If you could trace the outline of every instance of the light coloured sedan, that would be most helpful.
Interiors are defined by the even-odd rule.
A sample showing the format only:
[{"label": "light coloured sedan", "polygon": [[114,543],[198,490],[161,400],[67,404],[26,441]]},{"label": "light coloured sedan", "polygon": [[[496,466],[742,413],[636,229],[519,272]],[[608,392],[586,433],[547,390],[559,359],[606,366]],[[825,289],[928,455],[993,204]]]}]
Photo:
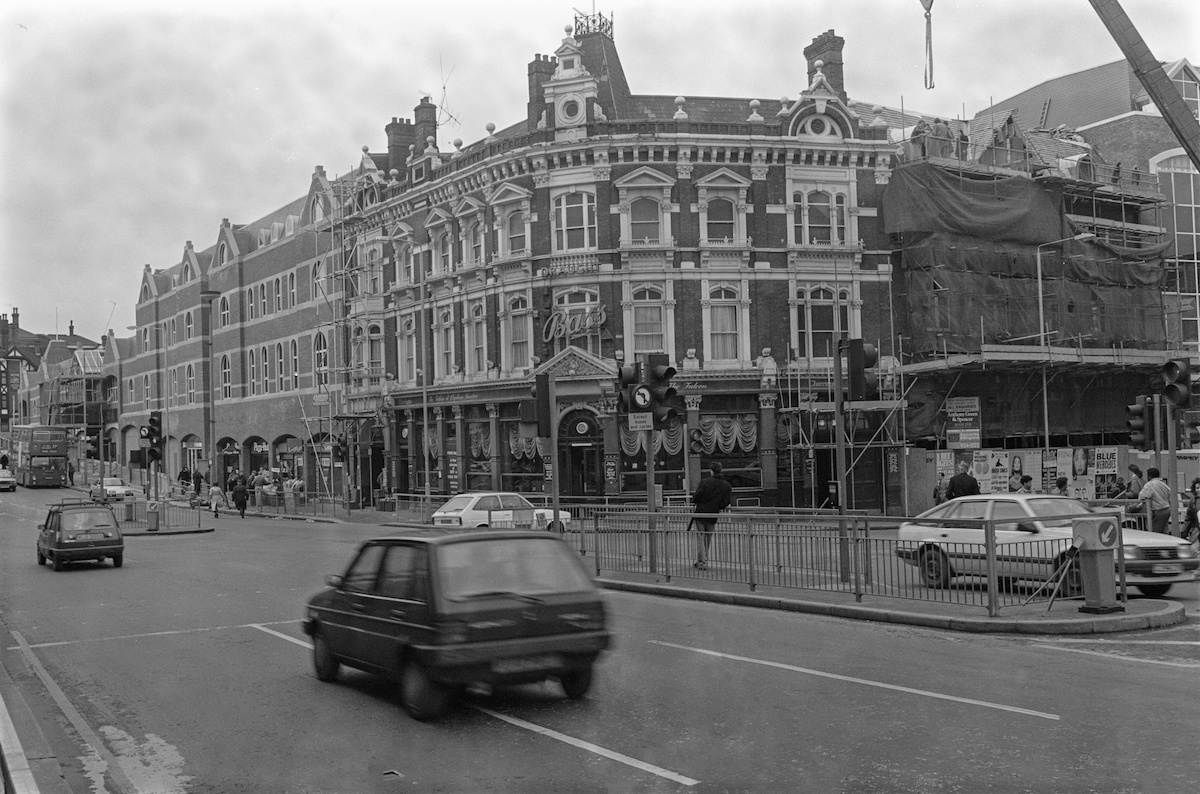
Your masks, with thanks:
[{"label": "light coloured sedan", "polygon": [[[939,505],[900,526],[898,556],[919,569],[927,587],[947,587],[953,578],[961,576],[985,576],[984,527],[988,520],[995,522],[997,577],[1008,580],[1047,581],[1063,561],[1074,540],[1073,519],[1099,513],[1113,514],[1120,511],[1095,510],[1077,499],[1052,495],[1004,493],[960,497]],[[1190,543],[1170,535],[1126,528],[1121,531],[1126,582],[1150,597],[1166,595],[1172,584],[1194,581],[1200,560]],[[1064,587],[1068,594],[1079,594],[1080,586],[1077,564],[1070,571]]]},{"label": "light coloured sedan", "polygon": [[520,494],[508,492],[463,493],[452,498],[432,515],[434,526],[469,527],[480,528],[484,527],[518,529],[541,529],[549,531],[564,532],[570,528],[571,514],[567,510],[560,508],[557,522],[553,521],[553,508],[538,508]]},{"label": "light coloured sedan", "polygon": [[17,481],[10,471],[7,469],[0,468],[0,490],[15,491],[17,486]]},{"label": "light coloured sedan", "polygon": [[89,489],[89,497],[94,500],[103,502],[131,500],[136,498],[136,490],[127,484],[122,478],[114,477],[104,477],[100,482]]}]

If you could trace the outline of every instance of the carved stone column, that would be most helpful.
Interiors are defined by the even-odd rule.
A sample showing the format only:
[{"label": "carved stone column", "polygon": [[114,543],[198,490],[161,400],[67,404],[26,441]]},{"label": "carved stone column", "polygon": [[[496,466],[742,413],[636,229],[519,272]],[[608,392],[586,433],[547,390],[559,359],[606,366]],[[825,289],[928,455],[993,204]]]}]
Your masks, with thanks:
[{"label": "carved stone column", "polygon": [[503,490],[502,483],[501,468],[502,460],[501,456],[502,442],[500,435],[499,408],[496,403],[487,403],[486,407],[489,420],[489,430],[491,441],[490,463],[491,483],[492,490],[497,491]]},{"label": "carved stone column", "polygon": [[447,423],[444,413],[444,409],[440,407],[432,408],[434,420],[436,424],[436,436],[438,440],[438,455],[435,466],[438,476],[438,493],[446,493],[448,480],[448,457],[446,453],[447,431]]},{"label": "carved stone column", "polygon": [[467,436],[465,415],[461,405],[452,406],[456,443],[456,449],[454,454],[457,461],[457,476],[448,482],[451,493],[457,493],[465,490],[465,484],[469,459],[469,440]]},{"label": "carved stone column", "polygon": [[759,393],[760,416],[758,444],[762,477],[763,503],[767,505],[775,505],[778,483],[776,437],[776,413],[777,393]]}]

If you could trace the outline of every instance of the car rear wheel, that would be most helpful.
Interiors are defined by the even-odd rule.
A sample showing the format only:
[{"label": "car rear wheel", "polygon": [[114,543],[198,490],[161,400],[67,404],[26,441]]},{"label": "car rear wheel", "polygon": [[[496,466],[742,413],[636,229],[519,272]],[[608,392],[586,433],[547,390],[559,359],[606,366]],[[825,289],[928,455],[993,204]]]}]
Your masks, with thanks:
[{"label": "car rear wheel", "polygon": [[1155,585],[1135,585],[1139,592],[1149,597],[1161,597],[1167,594],[1171,587],[1171,584],[1159,584]]},{"label": "car rear wheel", "polygon": [[117,554],[112,557],[113,565],[116,568],[121,568],[123,565],[123,554]]},{"label": "car rear wheel", "polygon": [[411,659],[403,664],[400,676],[400,698],[403,709],[413,718],[420,721],[432,720],[444,714],[448,707],[451,693],[448,687],[433,680],[425,669],[418,661]]},{"label": "car rear wheel", "polygon": [[64,567],[64,563],[59,557],[55,555],[50,558],[51,559],[52,569],[57,572],[62,571]]},{"label": "car rear wheel", "polygon": [[927,587],[934,588],[944,588],[948,586],[952,575],[951,569],[945,554],[938,549],[928,548],[922,551],[919,558],[920,568],[923,580]]},{"label": "car rear wheel", "polygon": [[39,548],[37,552],[37,561],[38,565],[44,566],[46,562],[46,558]]},{"label": "car rear wheel", "polygon": [[559,678],[560,683],[567,697],[571,699],[578,699],[584,697],[590,688],[593,678],[593,669],[590,665],[586,668],[562,674]]},{"label": "car rear wheel", "polygon": [[317,631],[313,636],[313,661],[315,673],[318,679],[323,682],[331,682],[337,679],[340,668],[340,663],[333,654],[328,642],[321,632]]}]

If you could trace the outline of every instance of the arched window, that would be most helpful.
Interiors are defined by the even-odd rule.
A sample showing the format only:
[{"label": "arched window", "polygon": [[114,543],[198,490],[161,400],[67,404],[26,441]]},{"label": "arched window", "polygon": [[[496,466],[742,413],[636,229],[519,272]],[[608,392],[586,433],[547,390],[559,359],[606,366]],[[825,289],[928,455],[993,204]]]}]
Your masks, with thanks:
[{"label": "arched window", "polygon": [[286,376],[285,368],[284,348],[282,343],[277,343],[275,352],[276,362],[276,391],[281,392],[285,390]]},{"label": "arched window", "polygon": [[194,366],[189,364],[186,369],[186,378],[187,404],[191,405],[195,403],[195,394],[196,384]]},{"label": "arched window", "polygon": [[383,374],[383,357],[384,353],[382,329],[379,325],[371,325],[368,329],[368,366],[372,384],[376,384]]},{"label": "arched window", "polygon": [[247,314],[250,319],[253,319],[257,317],[256,305],[254,297],[254,291],[252,287],[246,291]]},{"label": "arched window", "polygon": [[796,214],[794,221],[794,232],[795,242],[800,245],[816,245],[840,243],[846,242],[846,197],[840,194],[833,196],[823,191],[812,191],[805,194],[795,193],[793,197]]},{"label": "arched window", "polygon": [[808,289],[800,288],[797,293],[797,351],[800,356],[810,358],[831,358],[836,354],[837,340],[849,338],[849,292],[841,291],[836,302],[834,289],[821,286]]},{"label": "arched window", "polygon": [[486,321],[484,305],[481,300],[471,305],[470,315],[467,364],[470,374],[483,375],[487,372],[486,355]]},{"label": "arched window", "polygon": [[229,253],[227,245],[224,243],[220,243],[217,260],[219,265],[222,265],[228,262],[229,258]]},{"label": "arched window", "polygon": [[406,246],[401,253],[401,278],[408,283],[412,283],[415,281],[413,269],[413,256],[411,247]]},{"label": "arched window", "polygon": [[190,263],[185,263],[183,269],[182,274],[182,278],[183,282],[187,282],[192,280],[192,271]]},{"label": "arched window", "polygon": [[228,355],[223,355],[221,361],[221,398],[228,399],[232,397],[232,377],[230,361]]},{"label": "arched window", "polygon": [[261,283],[258,287],[259,302],[260,314],[262,317],[266,317],[268,312],[266,285]]},{"label": "arched window", "polygon": [[142,330],[142,352],[148,352],[150,348],[149,341],[149,332],[148,328]]},{"label": "arched window", "polygon": [[178,372],[173,368],[168,370],[169,373],[168,378],[168,405],[176,405],[179,403]]},{"label": "arched window", "polygon": [[506,225],[507,251],[508,255],[515,255],[526,250],[526,227],[524,213],[518,210],[508,214]]},{"label": "arched window", "polygon": [[328,383],[328,372],[329,366],[327,340],[323,334],[318,333],[314,339],[314,370],[317,385],[324,385]]},{"label": "arched window", "polygon": [[556,352],[560,351],[571,345],[587,350],[598,355],[600,351],[600,306],[598,294],[595,290],[575,289],[555,296],[555,314],[558,315],[551,324],[543,329],[544,340],[552,343]]},{"label": "arched window", "polygon": [[279,313],[283,308],[283,301],[282,282],[280,278],[276,278],[274,281],[274,311]]},{"label": "arched window", "polygon": [[321,262],[313,265],[311,273],[311,299],[317,300],[322,291],[321,286],[323,275]]},{"label": "arched window", "polygon": [[508,312],[510,369],[518,369],[530,366],[531,349],[530,344],[532,317],[529,307],[529,302],[523,294],[510,299],[508,305]]},{"label": "arched window", "polygon": [[295,272],[288,273],[288,296],[287,303],[288,307],[294,307],[296,304],[296,276]]},{"label": "arched window", "polygon": [[440,313],[438,322],[437,347],[436,355],[438,363],[437,376],[444,377],[453,374],[455,370],[454,331],[454,312],[448,309]]},{"label": "arched window", "polygon": [[352,351],[352,364],[355,370],[361,371],[364,367],[365,355],[365,333],[363,327],[356,327],[353,332]]},{"label": "arched window", "polygon": [[298,345],[297,341],[293,339],[290,343],[291,365],[291,386],[293,390],[299,388],[299,364]]},{"label": "arched window", "polygon": [[596,225],[595,198],[591,193],[577,192],[558,196],[554,201],[554,238],[556,251],[578,250],[596,247]]},{"label": "arched window", "polygon": [[320,222],[324,219],[325,215],[322,203],[319,196],[314,196],[310,204],[310,209],[311,221],[314,223]]},{"label": "arched window", "polygon": [[264,345],[261,349],[262,381],[262,392],[264,395],[269,393],[270,377],[270,369],[268,363],[268,348]]},{"label": "arched window", "polygon": [[652,285],[642,285],[633,289],[634,351],[637,354],[652,352],[660,352],[664,350],[664,306],[662,289]]},{"label": "arched window", "polygon": [[714,199],[707,202],[707,221],[706,238],[710,241],[727,241],[731,242],[736,239],[735,228],[735,211],[733,202],[725,199]]},{"label": "arched window", "polygon": [[185,339],[189,340],[193,338],[194,332],[193,316],[190,311],[185,314],[185,319],[184,323],[185,329]]},{"label": "arched window", "polygon": [[414,319],[410,317],[404,320],[401,331],[402,367],[401,380],[407,383],[415,383],[417,374],[417,360],[416,356],[417,344],[417,339]]},{"label": "arched window", "polygon": [[251,395],[257,394],[258,385],[257,376],[258,372],[257,367],[255,351],[251,349],[248,352],[248,367],[250,386],[250,391]]},{"label": "arched window", "polygon": [[147,374],[143,378],[143,398],[146,403],[150,403],[152,396],[150,378]]},{"label": "arched window", "polygon": [[738,291],[732,285],[716,285],[710,289],[708,297],[710,302],[710,345],[712,360],[734,360],[738,358],[740,335]]},{"label": "arched window", "polygon": [[219,319],[221,328],[230,325],[230,308],[229,301],[227,296],[222,296],[219,305]]},{"label": "arched window", "polygon": [[140,301],[143,302],[148,301],[150,297],[150,293],[148,285],[143,284],[141,291]]},{"label": "arched window", "polygon": [[630,216],[631,242],[635,244],[640,243],[658,243],[660,239],[660,212],[658,202],[652,199],[643,197],[634,200],[630,206]]}]

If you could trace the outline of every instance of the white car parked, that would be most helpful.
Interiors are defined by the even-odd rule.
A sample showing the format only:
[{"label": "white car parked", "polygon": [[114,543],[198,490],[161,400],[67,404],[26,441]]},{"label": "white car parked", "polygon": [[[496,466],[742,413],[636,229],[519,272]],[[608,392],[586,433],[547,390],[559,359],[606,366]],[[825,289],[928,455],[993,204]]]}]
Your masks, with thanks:
[{"label": "white car parked", "polygon": [[[983,521],[996,521],[996,556],[998,577],[1009,580],[1047,581],[1073,544],[1073,519],[1092,513],[1111,513],[1116,511],[1095,510],[1077,499],[1052,495],[1004,493],[959,497],[929,510],[900,526],[898,557],[919,568],[927,587],[946,587],[955,576],[986,576]],[[1194,581],[1200,561],[1193,546],[1176,536],[1127,528],[1122,530],[1126,582],[1152,598],[1165,595],[1173,583]],[[1079,593],[1079,578],[1077,565],[1064,585],[1069,594]]]},{"label": "white car parked", "polygon": [[15,491],[17,486],[17,482],[15,478],[8,469],[0,468],[0,490]]},{"label": "white car parked", "polygon": [[571,516],[568,510],[560,508],[557,523],[553,522],[553,509],[536,507],[520,494],[505,492],[464,493],[452,498],[432,515],[434,526],[509,528],[516,529],[536,529],[563,532],[570,528]]},{"label": "white car parked", "polygon": [[136,490],[127,484],[122,478],[112,477],[104,477],[100,482],[89,489],[89,497],[96,501],[118,501],[131,500],[136,497]]}]

